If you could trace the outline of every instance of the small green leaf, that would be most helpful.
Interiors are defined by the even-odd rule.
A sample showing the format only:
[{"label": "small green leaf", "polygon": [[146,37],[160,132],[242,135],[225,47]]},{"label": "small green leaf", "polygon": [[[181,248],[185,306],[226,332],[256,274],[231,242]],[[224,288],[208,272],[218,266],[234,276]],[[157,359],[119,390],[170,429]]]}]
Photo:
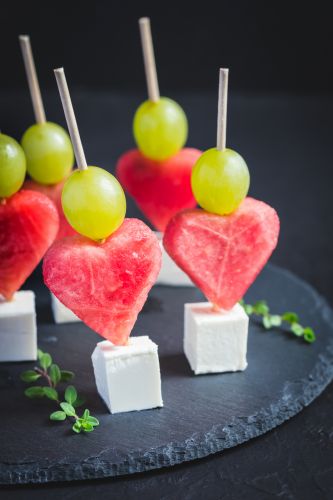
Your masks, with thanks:
[{"label": "small green leaf", "polygon": [[86,420],[90,415],[90,413],[88,409],[85,409],[83,414],[82,418]]},{"label": "small green leaf", "polygon": [[58,365],[56,364],[52,364],[50,367],[50,378],[54,385],[57,385],[61,378],[61,373]]},{"label": "small green leaf", "polygon": [[270,329],[272,325],[271,322],[270,315],[269,317],[268,315],[263,317],[263,325],[266,329]]},{"label": "small green leaf", "polygon": [[67,402],[68,403],[72,405],[76,400],[77,398],[77,392],[74,386],[71,385],[66,388],[66,389],[64,397]]},{"label": "small green leaf", "polygon": [[282,321],[282,320],[281,316],[277,315],[272,315],[271,314],[270,319],[271,326],[275,327],[279,327],[281,325]]},{"label": "small green leaf", "polygon": [[40,360],[40,364],[43,369],[46,370],[50,367],[52,363],[52,359],[50,355],[51,354],[45,353],[41,356]]},{"label": "small green leaf", "polygon": [[90,424],[94,426],[98,426],[99,424],[99,420],[96,418],[92,416],[89,416],[87,419],[87,420]]},{"label": "small green leaf", "polygon": [[257,301],[253,306],[253,312],[256,314],[264,316],[269,314],[269,308],[266,302],[264,301]]},{"label": "small green leaf", "polygon": [[84,398],[80,396],[79,395],[73,404],[74,407],[76,408],[81,406],[86,402],[85,398]]},{"label": "small green leaf", "polygon": [[251,315],[253,312],[253,306],[249,304],[245,304],[244,307],[244,311],[247,313],[245,314]]},{"label": "small green leaf", "polygon": [[61,381],[64,382],[70,381],[74,376],[74,373],[71,371],[65,370],[61,370]]},{"label": "small green leaf", "polygon": [[297,314],[293,312],[287,312],[282,315],[282,320],[287,322],[291,324],[300,322],[299,321],[299,318]]},{"label": "small green leaf", "polygon": [[316,340],[316,336],[312,328],[308,327],[306,327],[303,332],[305,342],[312,343]]},{"label": "small green leaf", "polygon": [[81,423],[77,421],[76,421],[72,427],[72,430],[77,433],[80,433],[82,429]]},{"label": "small green leaf", "polygon": [[44,387],[44,393],[46,397],[52,400],[58,401],[58,394],[56,390],[54,388],[50,387]]},{"label": "small green leaf", "polygon": [[27,382],[33,382],[40,378],[42,376],[33,370],[28,370],[24,372],[23,372],[20,377],[22,381]]},{"label": "small green leaf", "polygon": [[37,350],[37,355],[39,362],[40,360],[44,354],[44,352],[42,350],[38,349]]},{"label": "small green leaf", "polygon": [[66,415],[71,416],[75,416],[75,411],[74,407],[70,404],[66,402],[61,402],[60,405],[62,409],[66,414]]},{"label": "small green leaf", "polygon": [[291,331],[297,336],[303,336],[304,330],[304,329],[300,324],[296,323],[292,323],[291,326]]},{"label": "small green leaf", "polygon": [[84,421],[81,422],[81,426],[85,433],[86,432],[92,432],[94,430],[94,426],[90,423],[84,420]]},{"label": "small green leaf", "polygon": [[239,302],[239,303],[243,308],[245,304],[245,303],[244,299],[241,299]]},{"label": "small green leaf", "polygon": [[26,389],[24,392],[25,395],[30,398],[39,398],[44,396],[44,387],[38,386],[34,386]]},{"label": "small green leaf", "polygon": [[56,411],[50,414],[50,420],[57,421],[62,421],[66,419],[66,413],[63,411]]}]

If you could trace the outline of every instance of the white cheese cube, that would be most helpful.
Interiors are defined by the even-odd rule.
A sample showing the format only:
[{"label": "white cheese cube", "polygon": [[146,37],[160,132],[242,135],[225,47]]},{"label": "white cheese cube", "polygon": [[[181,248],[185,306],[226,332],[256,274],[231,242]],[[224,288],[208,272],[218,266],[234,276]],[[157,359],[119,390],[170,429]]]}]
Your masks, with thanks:
[{"label": "white cheese cube", "polygon": [[194,285],[190,279],[176,264],[171,258],[165,250],[163,244],[163,233],[155,232],[156,235],[159,241],[162,254],[162,263],[160,272],[156,282],[156,284],[174,286],[188,286],[192,287]]},{"label": "white cheese cube", "polygon": [[158,352],[158,346],[146,336],[129,338],[127,346],[114,346],[109,340],[98,343],[92,355],[92,360],[97,388],[98,392],[112,414],[149,409],[163,406],[161,391],[161,382]]},{"label": "white cheese cube", "polygon": [[59,301],[55,295],[51,293],[51,306],[55,323],[62,323],[77,322],[81,320],[69,309],[63,304]]},{"label": "white cheese cube", "polygon": [[230,311],[214,311],[211,304],[206,302],[200,303],[185,304],[184,339],[184,351],[191,367],[195,374],[230,372],[245,370],[247,366],[247,362],[246,358],[247,348],[248,327],[249,319],[242,306],[236,304]]},{"label": "white cheese cube", "polygon": [[15,293],[12,301],[0,301],[0,362],[19,361],[29,361],[37,359],[37,334],[36,323],[35,300],[35,294],[31,291],[20,291]]}]

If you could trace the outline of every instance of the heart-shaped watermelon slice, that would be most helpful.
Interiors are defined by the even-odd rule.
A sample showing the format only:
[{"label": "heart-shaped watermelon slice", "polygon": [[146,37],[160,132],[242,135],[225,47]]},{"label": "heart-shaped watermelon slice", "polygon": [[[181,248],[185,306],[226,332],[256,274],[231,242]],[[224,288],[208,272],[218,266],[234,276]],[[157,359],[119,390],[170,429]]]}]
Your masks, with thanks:
[{"label": "heart-shaped watermelon slice", "polygon": [[0,293],[5,299],[10,300],[14,294],[21,286],[38,264],[57,235],[59,224],[57,211],[52,201],[42,193],[22,190],[0,203]]},{"label": "heart-shaped watermelon slice", "polygon": [[176,215],[169,223],[165,232],[163,243],[166,250],[176,263],[202,291],[210,302],[223,309],[227,310],[233,307],[244,295],[266,263],[277,244],[279,232],[279,219],[275,210],[265,203],[251,198],[246,198],[235,212],[226,216],[217,215],[198,209],[185,211]]},{"label": "heart-shaped watermelon slice", "polygon": [[102,245],[80,235],[69,237],[54,243],[45,256],[43,263],[43,273],[45,283],[55,296],[84,322],[95,331],[116,345],[125,345],[140,311],[145,303],[149,291],[155,282],[161,267],[161,250],[156,236],[142,221],[135,219],[125,219],[119,229],[113,233]]},{"label": "heart-shaped watermelon slice", "polygon": [[123,187],[134,199],[137,205],[148,219],[158,230],[163,232],[171,217],[181,210],[196,207],[196,202],[191,191],[191,174],[193,166],[202,153],[198,149],[184,148],[175,155],[163,162],[159,162],[146,158],[137,149],[129,151],[119,158],[116,168],[116,174]]},{"label": "heart-shaped watermelon slice", "polygon": [[43,185],[36,182],[30,179],[26,179],[23,189],[26,189],[40,192],[44,194],[50,198],[54,203],[58,211],[59,219],[59,228],[57,236],[57,240],[67,236],[71,236],[78,233],[70,226],[65,217],[62,207],[61,201],[61,197],[64,181],[54,185]]}]

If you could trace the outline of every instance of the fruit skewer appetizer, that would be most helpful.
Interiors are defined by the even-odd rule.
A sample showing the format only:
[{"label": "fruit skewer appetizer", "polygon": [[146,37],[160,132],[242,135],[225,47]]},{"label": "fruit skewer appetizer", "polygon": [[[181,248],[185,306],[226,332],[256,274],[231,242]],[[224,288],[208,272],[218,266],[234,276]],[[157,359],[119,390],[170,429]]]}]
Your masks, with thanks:
[{"label": "fruit skewer appetizer", "polygon": [[[59,228],[57,238],[62,238],[76,233],[68,222],[64,215],[61,203],[61,195],[65,179],[70,175],[74,162],[74,155],[72,145],[67,132],[60,126],[54,123],[47,122],[30,41],[30,37],[22,34],[19,38],[28,84],[36,122],[25,132],[22,139],[22,145],[25,151],[27,159],[27,171],[31,178],[26,180],[24,184],[25,189],[41,192],[47,196],[54,202],[59,214]],[[51,293],[51,301],[53,316],[56,323],[74,322],[79,321],[76,315],[66,308]]]},{"label": "fruit skewer appetizer", "polygon": [[162,234],[170,218],[181,210],[195,207],[196,201],[193,196],[190,183],[192,168],[201,153],[196,149],[183,147],[186,142],[188,133],[188,125],[186,116],[182,108],[174,101],[168,98],[160,96],[151,33],[150,22],[149,18],[141,18],[139,22],[148,92],[148,99],[141,104],[135,114],[133,124],[133,132],[138,148],[128,151],[119,158],[116,169],[117,176],[124,188],[134,199],[138,206],[155,228],[159,231],[158,236],[161,241],[162,255],[162,268],[158,283],[186,285],[192,284],[186,275],[177,267],[163,250],[162,243]]},{"label": "fruit skewer appetizer", "polygon": [[98,343],[92,357],[97,388],[99,393],[112,413],[151,408],[162,406],[160,374],[157,347],[148,337],[129,338],[138,315],[143,306],[160,270],[161,253],[157,237],[141,220],[125,218],[126,206],[125,196],[121,186],[115,177],[105,170],[95,166],[87,166],[63,69],[54,70],[75,153],[78,167],[65,182],[62,197],[64,213],[72,227],[80,234],[56,241],[45,255],[43,267],[44,281],[55,296],[93,330],[107,340]]},{"label": "fruit skewer appetizer", "polygon": [[36,122],[26,130],[21,141],[27,160],[27,172],[31,179],[26,180],[23,188],[41,192],[48,196],[55,204],[59,213],[59,224],[58,239],[75,233],[64,216],[61,204],[61,194],[64,181],[69,175],[72,169],[74,161],[73,149],[67,132],[57,124],[46,121],[45,112],[35,65],[29,36],[21,35],[19,39]]},{"label": "fruit skewer appetizer", "polygon": [[38,264],[46,251],[56,237],[59,225],[58,214],[53,202],[42,193],[26,190],[19,191],[23,183],[26,172],[26,160],[24,152],[20,145],[12,138],[4,134],[0,134],[0,342],[1,346],[0,355],[0,361],[12,361],[35,360],[37,356],[37,342],[35,300],[34,293],[30,291],[18,291],[22,285]]},{"label": "fruit skewer appetizer", "polygon": [[243,309],[238,303],[266,263],[277,244],[279,232],[279,220],[275,210],[265,203],[246,196],[248,191],[250,179],[247,166],[243,158],[236,152],[226,147],[226,122],[228,70],[220,69],[217,146],[204,152],[194,167],[192,175],[192,188],[197,201],[202,208],[184,211],[173,217],[167,226],[164,237],[164,245],[167,252],[202,291],[210,302],[195,304],[185,304],[184,350],[191,367],[196,374],[202,373],[244,370],[247,365],[246,356],[247,346],[248,318]]}]

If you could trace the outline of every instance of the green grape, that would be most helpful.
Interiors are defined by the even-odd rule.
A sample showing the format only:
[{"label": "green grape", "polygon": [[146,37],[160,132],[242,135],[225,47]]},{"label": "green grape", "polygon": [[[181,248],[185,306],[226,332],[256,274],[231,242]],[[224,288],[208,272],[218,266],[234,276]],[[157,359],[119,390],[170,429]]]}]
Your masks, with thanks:
[{"label": "green grape", "polygon": [[35,124],[28,128],[24,134],[21,143],[26,155],[27,163],[27,170],[30,176],[36,181],[41,184],[55,184],[63,180],[70,174],[74,161],[74,157],[72,145],[68,134],[63,128],[56,124],[49,122],[41,124]]},{"label": "green grape", "polygon": [[151,159],[159,161],[163,161],[177,153],[184,145],[187,139],[188,129],[187,118],[182,108],[174,101],[170,99],[161,97],[156,103],[149,100],[142,103],[137,110],[134,117],[133,128],[134,137],[139,149],[143,155]]},{"label": "green grape", "polygon": [[126,211],[126,200],[122,187],[115,177],[104,169],[90,165],[86,170],[77,170],[72,173],[65,183],[62,194],[62,205],[64,213],[69,223],[77,232],[94,240],[101,240],[107,237],[117,229],[122,223],[124,219]]},{"label": "green grape", "polygon": [[24,152],[19,143],[9,136],[0,133],[0,198],[9,197],[20,189],[24,181],[26,170],[26,160]]},{"label": "green grape", "polygon": [[200,157],[193,168],[191,180],[192,189],[194,196],[201,207],[209,212],[223,215],[228,214],[234,211],[246,196],[249,188],[250,178],[248,168],[243,158],[236,152],[230,149],[226,149],[222,151],[213,148],[204,152]]}]

